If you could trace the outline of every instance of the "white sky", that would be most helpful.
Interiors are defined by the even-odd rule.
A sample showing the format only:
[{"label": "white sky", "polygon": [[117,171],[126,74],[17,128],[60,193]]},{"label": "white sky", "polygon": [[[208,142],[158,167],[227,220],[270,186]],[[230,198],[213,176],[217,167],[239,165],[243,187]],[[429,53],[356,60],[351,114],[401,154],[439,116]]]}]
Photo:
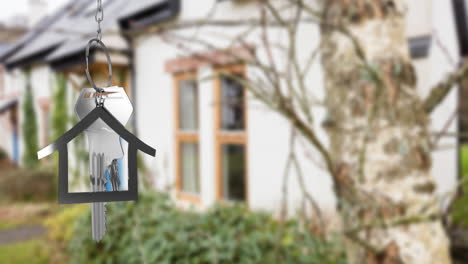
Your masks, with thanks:
[{"label": "white sky", "polygon": [[[2,0],[0,6],[1,11],[0,14],[0,21],[3,22],[7,20],[16,15],[28,15],[29,10],[28,5],[29,0]],[[42,0],[48,3],[48,12],[49,14],[57,8],[69,1],[67,0]]]}]

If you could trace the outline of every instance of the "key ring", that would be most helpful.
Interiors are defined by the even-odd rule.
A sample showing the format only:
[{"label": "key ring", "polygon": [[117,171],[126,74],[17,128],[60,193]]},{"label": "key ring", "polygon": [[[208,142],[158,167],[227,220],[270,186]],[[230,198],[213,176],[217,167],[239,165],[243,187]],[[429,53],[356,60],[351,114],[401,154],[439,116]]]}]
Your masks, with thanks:
[{"label": "key ring", "polygon": [[108,87],[112,86],[112,64],[109,53],[107,48],[103,42],[97,38],[92,38],[88,43],[86,47],[86,70],[85,70],[87,78],[91,85],[96,91],[99,95],[96,99],[96,106],[103,106],[104,102],[104,99],[102,94],[105,90],[102,88],[98,88],[94,82],[89,71],[89,52],[92,42],[96,42],[104,52],[106,56],[107,60],[109,77],[108,81],[107,86]]}]

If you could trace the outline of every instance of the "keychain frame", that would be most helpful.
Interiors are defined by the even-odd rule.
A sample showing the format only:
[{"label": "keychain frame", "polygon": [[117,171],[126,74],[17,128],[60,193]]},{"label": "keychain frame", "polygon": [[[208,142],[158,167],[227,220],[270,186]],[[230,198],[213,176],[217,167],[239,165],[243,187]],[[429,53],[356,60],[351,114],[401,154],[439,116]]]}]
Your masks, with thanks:
[{"label": "keychain frame", "polygon": [[[102,93],[96,98],[96,107],[72,128],[54,142],[38,152],[38,158],[41,159],[57,151],[59,152],[59,170],[58,197],[59,203],[65,204],[78,203],[87,203],[138,200],[138,181],[137,158],[137,149],[151,156],[155,156],[156,150],[143,142],[130,132],[105,108]],[[68,149],[67,144],[77,136],[99,119],[103,121],[114,131],[128,143],[128,190],[124,191],[96,192],[84,192],[70,193],[68,189]],[[93,88],[100,93],[105,90],[96,86],[89,72],[88,58],[91,45],[95,42],[99,44],[104,51],[106,55],[109,68],[109,75],[108,86],[112,85],[112,67],[110,57],[107,48],[101,40],[94,38],[89,41],[86,48],[86,74],[89,81]]]},{"label": "keychain frame", "polygon": [[[137,149],[151,156],[155,157],[156,150],[146,144],[131,133],[114,117],[102,106],[98,106],[70,130],[63,135],[55,142],[38,152],[39,159],[49,155],[58,149],[59,154],[59,190],[58,195],[59,203],[69,204],[72,203],[86,203],[101,202],[120,201],[137,200],[138,196],[138,181],[137,158]],[[68,193],[68,151],[67,144],[91,125],[100,118],[103,121],[126,141],[128,142],[128,191],[99,192],[90,192]]]}]

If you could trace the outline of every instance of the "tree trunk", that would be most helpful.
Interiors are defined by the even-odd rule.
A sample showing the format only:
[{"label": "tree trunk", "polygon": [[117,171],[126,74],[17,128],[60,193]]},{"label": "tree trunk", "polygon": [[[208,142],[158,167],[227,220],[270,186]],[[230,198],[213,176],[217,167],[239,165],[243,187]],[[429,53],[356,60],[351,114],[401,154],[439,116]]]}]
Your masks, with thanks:
[{"label": "tree trunk", "polygon": [[337,165],[335,178],[340,212],[343,218],[345,232],[349,241],[348,253],[349,263],[450,263],[449,242],[440,221],[434,180],[430,173],[431,164],[430,141],[428,130],[428,117],[416,92],[416,79],[409,55],[405,31],[404,0],[323,0],[324,12],[321,31],[322,39],[322,63],[324,68],[327,93],[326,103],[328,111],[327,129],[330,136],[333,161]]}]

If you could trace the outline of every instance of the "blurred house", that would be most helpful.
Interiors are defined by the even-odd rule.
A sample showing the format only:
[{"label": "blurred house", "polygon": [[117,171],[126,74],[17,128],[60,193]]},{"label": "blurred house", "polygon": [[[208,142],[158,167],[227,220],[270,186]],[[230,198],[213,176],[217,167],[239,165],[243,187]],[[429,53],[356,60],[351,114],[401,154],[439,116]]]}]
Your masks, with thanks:
[{"label": "blurred house", "polygon": [[[0,148],[8,151],[12,160],[16,162],[19,160],[19,148],[18,150],[19,143],[18,132],[19,126],[17,115],[18,117],[18,102],[19,96],[18,91],[12,90],[10,85],[8,85],[8,75],[3,64],[0,64],[0,127],[1,125],[0,134]],[[0,56],[8,51],[14,44],[14,43],[26,33],[26,28],[18,25],[8,26],[1,24],[0,27]]]},{"label": "blurred house", "polygon": [[[84,55],[86,42],[96,33],[96,22],[94,21],[95,1],[83,0],[69,2],[53,14],[43,18],[33,25],[26,35],[12,46],[1,58],[9,72],[10,77],[7,85],[11,91],[19,95],[19,102],[21,106],[22,95],[26,84],[26,71],[30,72],[30,79],[36,104],[35,105],[39,128],[39,146],[46,146],[51,140],[51,126],[50,122],[51,112],[51,98],[56,87],[55,76],[57,72],[65,74],[69,81],[68,87],[72,92],[68,93],[69,97],[70,114],[73,114],[74,98],[84,82]],[[107,14],[102,26],[106,33],[103,38],[111,52],[113,60],[115,80],[122,86],[129,87],[125,83],[128,75],[126,54],[127,50],[126,42],[118,32],[117,19],[110,14],[116,13],[126,1],[121,1],[106,8]],[[92,72],[97,72],[96,81],[105,77],[98,74],[107,67],[104,57],[93,50],[90,55],[90,67]],[[21,141],[21,134],[18,149],[21,154],[23,147]],[[10,156],[14,156],[11,148],[5,147]],[[17,117],[21,125],[23,118],[20,112]]]},{"label": "blurred house", "polygon": [[[174,32],[185,38],[201,37],[220,49],[208,49],[192,41],[185,41],[182,49],[157,30],[162,25],[206,18],[229,20],[246,20],[258,16],[255,1],[221,0],[213,11],[212,6],[218,0],[148,0],[140,1],[104,0],[103,40],[110,49],[116,74],[115,83],[126,88],[135,108],[132,126],[140,138],[159,150],[156,159],[144,158],[157,188],[167,190],[181,203],[207,206],[219,200],[246,201],[251,208],[278,211],[281,203],[284,183],[288,185],[288,201],[290,213],[300,208],[304,200],[302,186],[325,208],[333,208],[335,201],[329,176],[322,168],[315,150],[302,139],[297,146],[297,155],[303,169],[304,181],[299,181],[297,172],[293,170],[285,182],[283,175],[290,146],[291,127],[285,119],[257,101],[237,82],[225,77],[209,78],[219,71],[226,71],[246,78],[255,73],[252,68],[222,54],[226,49],[240,57],[249,53],[247,49],[253,49],[260,59],[265,59],[260,37],[254,34],[247,38],[249,46],[231,45],[233,37],[247,29],[243,28],[204,27],[192,26]],[[40,128],[40,146],[45,146],[50,140],[49,118],[54,74],[61,71],[68,76],[70,90],[76,91],[87,84],[84,73],[84,51],[87,41],[95,35],[96,25],[94,19],[95,1],[91,0],[71,1],[56,13],[43,20],[10,50],[2,59],[14,76],[8,84],[19,96],[24,88],[24,69],[30,69]],[[455,23],[457,15],[466,18],[463,10],[452,5],[459,0],[449,1],[410,1],[407,32],[410,49],[418,75],[418,90],[423,98],[428,95],[430,88],[459,66],[462,59],[460,31],[466,33],[461,23]],[[458,164],[456,139],[443,137],[439,143],[441,147],[433,153],[433,171],[438,183],[438,192],[445,193],[455,186]],[[457,133],[457,121],[447,123],[456,107],[458,91],[454,89],[441,105],[432,113],[431,129],[435,132],[447,126],[450,133]],[[316,25],[304,25],[298,34],[298,51],[308,51],[319,43],[319,32]],[[321,65],[315,63],[308,78],[311,91],[317,97],[324,97]],[[105,58],[101,52],[92,50],[92,73],[103,81],[107,76]],[[285,38],[274,28],[268,31],[273,41],[287,45]],[[319,125],[325,113],[319,108],[316,112]],[[319,137],[326,142],[327,136],[318,125]],[[216,62],[212,64],[201,58],[200,53]],[[17,119],[22,120],[20,112]]]}]

